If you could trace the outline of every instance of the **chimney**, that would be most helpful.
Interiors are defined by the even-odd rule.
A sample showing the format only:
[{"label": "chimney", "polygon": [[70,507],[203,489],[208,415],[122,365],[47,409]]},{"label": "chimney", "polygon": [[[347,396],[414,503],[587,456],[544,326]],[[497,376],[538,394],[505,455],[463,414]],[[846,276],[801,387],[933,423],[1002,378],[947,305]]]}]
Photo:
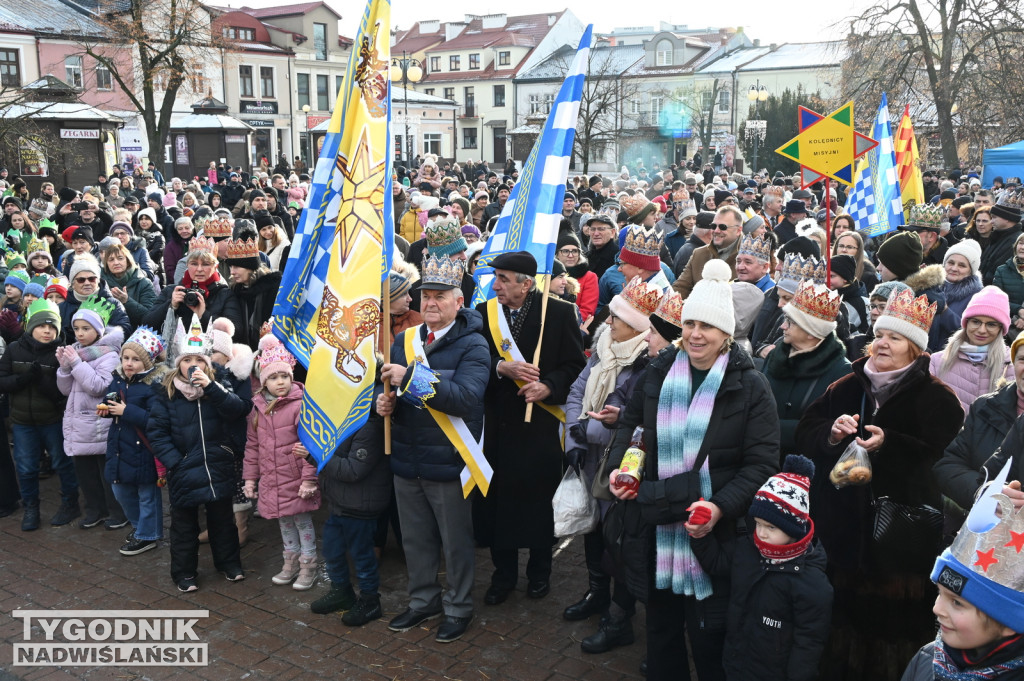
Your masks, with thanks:
[{"label": "chimney", "polygon": [[554,25],[554,24],[557,20],[557,15],[551,14],[549,14],[547,18],[548,20],[548,25],[549,27]]},{"label": "chimney", "polygon": [[437,33],[440,29],[440,20],[425,20],[419,22],[419,30],[420,34],[428,34]]},{"label": "chimney", "polygon": [[460,22],[449,22],[445,24],[445,40],[450,41],[459,35],[466,28],[467,24]]},{"label": "chimney", "polygon": [[503,13],[499,14],[495,14],[483,16],[481,18],[481,29],[492,29],[505,27],[507,23],[507,15]]},{"label": "chimney", "polygon": [[756,47],[760,47],[760,39],[754,39],[753,42],[753,46]]}]

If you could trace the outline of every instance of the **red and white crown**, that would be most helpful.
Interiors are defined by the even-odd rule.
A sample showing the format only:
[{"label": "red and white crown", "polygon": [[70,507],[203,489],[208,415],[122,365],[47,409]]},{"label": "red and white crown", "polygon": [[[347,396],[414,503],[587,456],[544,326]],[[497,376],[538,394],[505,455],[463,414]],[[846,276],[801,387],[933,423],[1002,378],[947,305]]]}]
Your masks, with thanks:
[{"label": "red and white crown", "polygon": [[625,195],[620,198],[620,204],[630,217],[637,215],[650,201],[642,194],[638,193],[631,196]]},{"label": "red and white crown", "polygon": [[912,289],[905,289],[898,294],[890,298],[882,315],[909,323],[927,333],[930,329],[937,307],[936,303],[929,304],[927,296],[922,295],[915,298]]},{"label": "red and white crown", "polygon": [[204,251],[215,255],[217,250],[217,243],[212,238],[208,238],[205,236],[199,236],[190,240],[189,245],[189,252],[193,252]]},{"label": "red and white crown", "polygon": [[664,296],[654,313],[658,317],[678,328],[682,326],[681,318],[683,305],[682,299],[679,293],[670,288]]},{"label": "red and white crown", "polygon": [[214,217],[207,220],[203,227],[203,235],[211,239],[230,238],[232,234],[234,223],[230,218],[222,217]]},{"label": "red and white crown", "polygon": [[228,241],[226,259],[233,260],[250,259],[259,257],[259,249],[256,241],[250,238],[246,240],[232,240]]},{"label": "red and white crown", "polygon": [[662,289],[656,285],[644,282],[638,275],[625,285],[619,296],[632,307],[639,311],[643,316],[648,317],[656,311],[663,297]]},{"label": "red and white crown", "polygon": [[828,322],[835,321],[839,313],[842,302],[841,296],[836,292],[822,285],[817,285],[810,281],[804,281],[799,285],[791,304],[797,309],[812,317]]},{"label": "red and white crown", "polygon": [[628,228],[623,247],[626,250],[644,256],[660,258],[663,241],[663,234],[655,227],[645,227],[641,225],[632,225]]}]

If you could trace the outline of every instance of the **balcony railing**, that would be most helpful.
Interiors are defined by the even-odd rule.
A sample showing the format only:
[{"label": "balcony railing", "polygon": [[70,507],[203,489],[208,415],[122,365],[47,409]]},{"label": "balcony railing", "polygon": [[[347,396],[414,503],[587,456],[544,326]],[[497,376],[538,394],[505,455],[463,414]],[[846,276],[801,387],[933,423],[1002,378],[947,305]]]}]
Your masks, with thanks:
[{"label": "balcony railing", "polygon": [[468,104],[463,106],[463,112],[461,113],[460,118],[479,118],[479,111],[475,104]]}]

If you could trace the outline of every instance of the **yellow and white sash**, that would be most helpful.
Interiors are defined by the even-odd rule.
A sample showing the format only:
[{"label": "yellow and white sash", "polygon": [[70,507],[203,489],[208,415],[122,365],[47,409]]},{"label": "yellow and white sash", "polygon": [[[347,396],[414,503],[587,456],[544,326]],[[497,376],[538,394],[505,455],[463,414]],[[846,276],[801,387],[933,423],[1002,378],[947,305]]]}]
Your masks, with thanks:
[{"label": "yellow and white sash", "polygon": [[[524,357],[516,344],[504,314],[496,298],[492,298],[487,301],[489,330],[494,344],[502,358],[507,361],[529,362]],[[565,413],[562,406],[552,406],[540,401],[535,404],[553,415],[564,424],[565,420]],[[517,386],[521,388],[527,384],[523,381],[514,379]]]},{"label": "yellow and white sash", "polygon": [[[483,432],[479,441],[475,439],[464,420],[460,417],[448,415],[432,408],[428,405],[424,405],[427,410],[459,453],[466,465],[460,475],[464,494],[466,498],[475,486],[479,487],[482,494],[487,495],[493,471],[482,450]],[[405,330],[404,348],[407,362],[417,361],[430,367],[420,334],[422,324]]]}]

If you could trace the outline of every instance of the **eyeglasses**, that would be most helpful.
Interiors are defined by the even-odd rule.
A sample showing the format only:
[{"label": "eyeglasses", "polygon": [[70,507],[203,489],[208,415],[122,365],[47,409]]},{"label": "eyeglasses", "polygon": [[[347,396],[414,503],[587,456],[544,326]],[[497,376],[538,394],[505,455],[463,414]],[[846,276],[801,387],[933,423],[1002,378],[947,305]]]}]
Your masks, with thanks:
[{"label": "eyeglasses", "polygon": [[885,310],[887,303],[871,303],[869,306],[872,311],[882,312]]},{"label": "eyeglasses", "polygon": [[975,318],[971,318],[967,320],[967,329],[976,331],[983,326],[987,331],[995,333],[1001,331],[1002,327],[1000,323],[995,321],[983,322],[979,319]]},{"label": "eyeglasses", "polygon": [[95,276],[90,277],[76,277],[75,280],[76,283],[92,283],[97,281],[99,279]]},{"label": "eyeglasses", "polygon": [[571,248],[563,248],[558,251],[560,255],[567,256],[577,255],[581,252],[579,249]]},{"label": "eyeglasses", "polygon": [[725,231],[733,227],[733,226],[725,224],[712,223],[709,227],[710,229],[715,230]]},{"label": "eyeglasses", "polygon": [[608,226],[604,225],[600,226],[593,226],[590,228],[592,233],[593,232],[610,231],[612,228]]}]

